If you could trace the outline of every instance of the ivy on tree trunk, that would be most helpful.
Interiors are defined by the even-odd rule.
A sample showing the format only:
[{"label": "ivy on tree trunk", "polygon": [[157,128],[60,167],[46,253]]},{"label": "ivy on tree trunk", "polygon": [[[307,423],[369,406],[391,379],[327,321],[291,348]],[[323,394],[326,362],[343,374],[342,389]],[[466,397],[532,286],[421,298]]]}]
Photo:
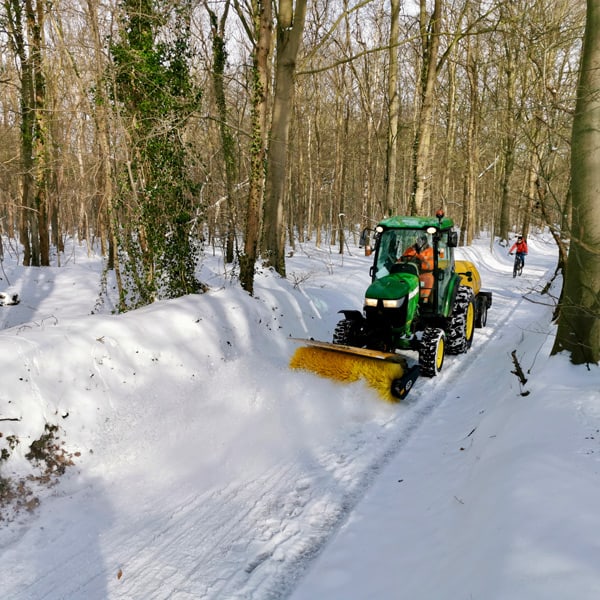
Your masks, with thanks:
[{"label": "ivy on tree trunk", "polygon": [[198,291],[201,287],[194,276],[200,252],[200,242],[194,231],[200,209],[195,200],[199,192],[190,175],[191,149],[184,140],[184,126],[191,115],[199,106],[200,92],[191,82],[189,63],[191,56],[189,45],[189,16],[184,9],[162,2],[124,0],[121,27],[121,40],[111,46],[116,86],[115,104],[122,111],[130,141],[126,177],[122,178],[118,201],[121,214],[127,216],[117,234],[122,263],[128,281],[120,307],[144,305],[160,297],[171,298]]}]

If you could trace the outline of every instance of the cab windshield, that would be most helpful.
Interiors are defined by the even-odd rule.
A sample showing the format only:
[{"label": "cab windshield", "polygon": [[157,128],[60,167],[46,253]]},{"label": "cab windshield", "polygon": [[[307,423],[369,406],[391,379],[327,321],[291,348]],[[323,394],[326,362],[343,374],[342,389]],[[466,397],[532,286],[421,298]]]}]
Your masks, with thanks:
[{"label": "cab windshield", "polygon": [[404,253],[417,243],[419,239],[425,237],[429,246],[432,246],[432,236],[421,229],[390,229],[383,232],[380,239],[375,271],[376,280],[389,274],[391,268],[395,263],[400,262]]}]

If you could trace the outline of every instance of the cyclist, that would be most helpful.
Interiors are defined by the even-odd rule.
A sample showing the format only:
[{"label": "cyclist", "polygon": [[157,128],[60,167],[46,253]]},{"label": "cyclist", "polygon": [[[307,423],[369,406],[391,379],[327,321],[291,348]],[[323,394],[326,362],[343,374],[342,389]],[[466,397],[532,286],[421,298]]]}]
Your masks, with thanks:
[{"label": "cyclist", "polygon": [[517,255],[521,262],[521,268],[524,267],[525,257],[528,253],[528,248],[527,243],[525,239],[522,235],[518,235],[516,241],[510,249],[508,254],[512,255],[515,250]]}]

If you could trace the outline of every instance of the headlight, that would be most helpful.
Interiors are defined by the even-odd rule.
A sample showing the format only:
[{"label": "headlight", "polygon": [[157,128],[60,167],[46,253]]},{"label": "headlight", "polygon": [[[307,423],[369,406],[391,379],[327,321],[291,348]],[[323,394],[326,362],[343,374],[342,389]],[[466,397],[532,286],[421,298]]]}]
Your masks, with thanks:
[{"label": "headlight", "polygon": [[377,299],[369,298],[365,298],[365,303],[364,301],[365,306],[373,307],[377,307],[378,301]]},{"label": "headlight", "polygon": [[387,300],[383,300],[383,307],[386,308],[397,308],[401,307],[404,302],[404,298],[399,298],[401,299]]}]

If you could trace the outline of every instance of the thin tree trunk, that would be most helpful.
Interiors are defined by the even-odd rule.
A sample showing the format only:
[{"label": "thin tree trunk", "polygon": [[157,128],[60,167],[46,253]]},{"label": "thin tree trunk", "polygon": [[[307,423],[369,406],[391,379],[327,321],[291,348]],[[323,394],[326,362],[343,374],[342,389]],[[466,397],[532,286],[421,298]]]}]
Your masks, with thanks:
[{"label": "thin tree trunk", "polygon": [[44,38],[45,16],[45,2],[38,0],[33,8],[29,0],[25,0],[28,14],[28,27],[30,31],[31,56],[33,61],[35,94],[34,100],[35,120],[34,154],[35,160],[35,208],[37,212],[37,232],[33,235],[38,247],[36,255],[32,255],[33,263],[42,266],[50,266],[50,246],[48,196],[48,138],[50,134],[47,117],[46,105],[47,101],[45,77],[42,68],[42,54],[45,43]]},{"label": "thin tree trunk", "polygon": [[508,243],[510,224],[511,179],[515,165],[516,131],[515,107],[516,103],[516,79],[514,50],[509,47],[508,40],[505,44],[505,57],[506,89],[506,105],[505,118],[503,124],[503,141],[502,145],[503,165],[501,186],[500,213],[498,233],[500,241]]},{"label": "thin tree trunk", "polygon": [[442,208],[446,213],[450,193],[451,171],[451,153],[455,146],[457,113],[456,104],[456,62],[450,62],[448,72],[448,108],[445,144],[443,150],[443,154],[444,158],[442,167],[443,171],[440,204],[439,208]]},{"label": "thin tree trunk", "polygon": [[466,245],[470,245],[473,240],[475,228],[475,211],[477,187],[478,143],[477,137],[480,106],[478,86],[477,52],[472,49],[472,40],[468,39],[467,44],[466,66],[469,85],[469,110],[466,147],[467,153],[467,161],[464,202],[463,209],[463,220],[461,230],[461,242]]},{"label": "thin tree trunk", "polygon": [[424,209],[426,185],[430,169],[431,138],[433,130],[433,117],[435,102],[437,71],[437,61],[441,29],[442,0],[435,0],[433,13],[428,23],[426,17],[426,5],[425,0],[421,0],[420,22],[423,53],[423,65],[421,77],[422,93],[421,106],[417,122],[415,138],[413,148],[414,157],[413,162],[413,179],[410,209],[412,215],[422,214]]},{"label": "thin tree trunk", "polygon": [[[110,122],[108,108],[110,104],[103,79],[104,77],[102,44],[98,21],[98,7],[97,0],[87,0],[88,20],[91,30],[94,47],[94,55],[97,66],[97,70],[95,74],[96,86],[99,101],[96,106],[94,114],[99,152],[99,166],[96,186],[98,197],[97,207],[98,213],[97,220],[101,225],[102,229],[106,228],[106,236],[108,240],[108,252],[107,269],[114,269],[119,297],[123,299],[124,293],[120,262],[118,258],[116,227],[117,219],[114,213],[113,198],[114,193],[110,145]],[[102,238],[105,232],[101,232]]]},{"label": "thin tree trunk", "polygon": [[398,139],[399,125],[400,99],[398,85],[398,70],[399,66],[398,55],[399,31],[400,0],[390,0],[391,11],[390,32],[388,55],[389,70],[388,75],[388,125],[385,181],[385,211],[388,216],[392,215],[396,209],[395,190],[397,167]]},{"label": "thin tree trunk", "polygon": [[272,19],[272,5],[270,0],[253,0],[254,31],[256,32],[256,43],[254,51],[252,73],[252,133],[250,174],[244,245],[244,251],[240,258],[240,284],[252,296],[254,289],[254,271],[257,258],[260,229],[260,221],[264,188],[267,119],[269,56],[271,51]]},{"label": "thin tree trunk", "polygon": [[224,78],[227,55],[225,44],[225,28],[229,7],[229,0],[226,0],[220,20],[206,2],[206,7],[210,17],[213,49],[213,88],[219,119],[219,125],[225,174],[227,215],[226,216],[226,244],[225,259],[228,264],[234,260],[235,224],[234,190],[236,178],[236,163],[234,141],[228,122],[228,115],[225,91]]},{"label": "thin tree trunk", "polygon": [[339,158],[336,173],[336,190],[335,195],[339,199],[338,208],[338,217],[337,221],[339,234],[338,245],[339,254],[344,254],[345,238],[344,220],[346,207],[345,198],[346,191],[347,153],[348,129],[350,114],[350,108],[348,102],[346,101],[341,118],[340,128],[341,136],[339,147]]},{"label": "thin tree trunk", "polygon": [[45,12],[46,4],[40,1],[34,6],[31,0],[26,0],[23,6],[18,0],[12,0],[5,3],[6,21],[10,41],[20,62],[21,146],[22,182],[22,207],[20,223],[20,237],[24,249],[23,262],[25,266],[49,265],[49,232],[47,202],[47,163],[45,141],[45,123],[42,116],[45,110],[45,83],[42,68],[42,58]]}]

